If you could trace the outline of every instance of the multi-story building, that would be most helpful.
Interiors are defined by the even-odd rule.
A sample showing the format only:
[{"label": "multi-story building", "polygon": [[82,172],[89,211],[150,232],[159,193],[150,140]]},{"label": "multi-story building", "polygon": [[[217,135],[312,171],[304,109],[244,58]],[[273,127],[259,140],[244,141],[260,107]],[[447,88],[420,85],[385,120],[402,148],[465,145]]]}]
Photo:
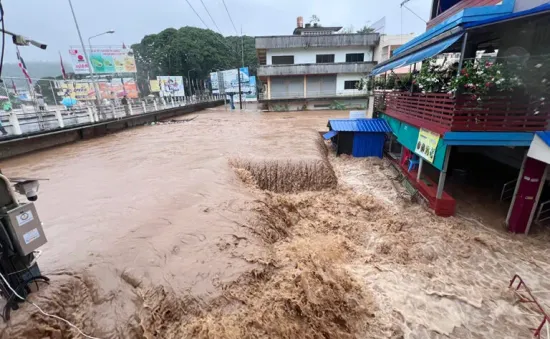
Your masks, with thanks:
[{"label": "multi-story building", "polygon": [[256,49],[260,64],[257,71],[258,77],[265,86],[258,100],[272,110],[282,107],[286,110],[295,110],[329,108],[335,106],[353,108],[365,108],[367,92],[358,88],[358,84],[376,65],[374,50],[380,38],[378,33],[358,34],[339,33],[342,27],[323,27],[316,24],[301,25],[304,20],[300,17],[292,35],[256,37]]},{"label": "multi-story building", "polygon": [[[550,152],[550,134],[546,133],[550,116],[550,105],[545,103],[550,95],[549,39],[550,35],[550,5],[547,0],[433,0],[431,17],[427,24],[427,31],[393,51],[392,57],[377,64],[370,76],[376,76],[386,72],[425,61],[444,53],[453,58],[451,67],[440,79],[452,74],[463,82],[453,91],[441,87],[437,90],[423,88],[419,90],[412,86],[408,91],[376,92],[375,112],[388,121],[393,130],[390,152],[398,158],[401,166],[419,192],[439,215],[453,215],[457,198],[470,208],[482,209],[484,213],[495,212],[493,220],[501,220],[506,223],[511,231],[521,233],[528,232],[532,223],[545,213],[550,212],[550,201],[541,205],[541,201],[550,199],[550,191],[546,182]],[[485,74],[505,75],[504,81],[515,81],[512,87],[495,87],[494,78],[488,77],[487,82],[474,84],[476,75],[481,77]],[[467,70],[475,71],[471,78]],[[502,206],[509,211],[502,214]]]}]

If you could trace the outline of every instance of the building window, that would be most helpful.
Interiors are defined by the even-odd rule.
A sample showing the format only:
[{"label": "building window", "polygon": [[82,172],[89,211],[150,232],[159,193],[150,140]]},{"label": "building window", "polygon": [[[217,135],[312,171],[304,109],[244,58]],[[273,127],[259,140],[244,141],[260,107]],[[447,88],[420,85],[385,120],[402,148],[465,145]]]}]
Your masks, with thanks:
[{"label": "building window", "polygon": [[321,55],[316,55],[316,63],[334,63],[335,57],[335,55],[333,54],[319,54]]},{"label": "building window", "polygon": [[272,56],[272,63],[273,65],[277,65],[294,64],[294,56],[290,55],[291,56]]},{"label": "building window", "polygon": [[346,54],[346,62],[364,62],[364,53],[352,53],[350,54]]},{"label": "building window", "polygon": [[358,89],[359,81],[360,80],[352,80],[350,81],[345,81],[344,84],[344,89],[347,90],[353,90]]}]

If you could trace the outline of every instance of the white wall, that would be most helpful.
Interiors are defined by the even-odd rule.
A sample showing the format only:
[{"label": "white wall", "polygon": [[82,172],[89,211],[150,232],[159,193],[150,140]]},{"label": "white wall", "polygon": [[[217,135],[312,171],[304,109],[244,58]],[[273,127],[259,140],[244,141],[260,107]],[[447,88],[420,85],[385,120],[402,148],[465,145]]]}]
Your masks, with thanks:
[{"label": "white wall", "polygon": [[344,89],[344,85],[345,81],[358,80],[359,80],[364,76],[360,73],[356,73],[354,74],[339,74],[337,75],[336,86],[336,90],[338,95],[350,95],[354,93],[358,93],[360,91],[356,89],[350,90],[346,90]]},{"label": "white wall", "polygon": [[269,49],[266,54],[267,60],[267,65],[272,65],[272,56],[287,56],[294,55],[294,64],[316,64],[316,55],[321,54],[335,54],[335,63],[341,63],[346,62],[346,54],[351,53],[365,53],[364,60],[365,62],[372,61],[373,55],[373,48],[364,46],[365,47],[355,47],[333,48],[300,48],[278,49]]},{"label": "white wall", "polygon": [[388,58],[383,58],[381,54],[383,47],[393,45],[401,45],[411,40],[416,36],[413,32],[409,34],[397,35],[381,35],[379,43],[376,47],[374,53],[375,59],[373,60],[380,62]]}]

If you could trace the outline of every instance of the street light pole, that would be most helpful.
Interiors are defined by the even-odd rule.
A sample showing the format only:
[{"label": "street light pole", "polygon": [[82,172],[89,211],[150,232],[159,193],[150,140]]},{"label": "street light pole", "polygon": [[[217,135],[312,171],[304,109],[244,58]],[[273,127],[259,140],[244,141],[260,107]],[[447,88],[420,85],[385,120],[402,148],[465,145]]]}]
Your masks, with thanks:
[{"label": "street light pole", "polygon": [[97,83],[96,84],[93,68],[87,52],[86,49],[80,30],[78,23],[71,0],[68,0],[77,31],[80,40],[84,55],[88,64],[88,68],[94,88],[95,93],[96,97],[96,102],[98,110],[100,110],[101,98],[101,97]]}]

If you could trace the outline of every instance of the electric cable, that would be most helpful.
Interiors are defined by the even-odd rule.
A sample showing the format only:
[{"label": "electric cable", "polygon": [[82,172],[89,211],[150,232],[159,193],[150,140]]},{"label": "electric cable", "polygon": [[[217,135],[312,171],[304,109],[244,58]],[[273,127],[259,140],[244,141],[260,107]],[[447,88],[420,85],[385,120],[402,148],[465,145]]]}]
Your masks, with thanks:
[{"label": "electric cable", "polygon": [[218,32],[218,33],[222,34],[218,26],[213,18],[210,13],[203,1],[204,0],[200,0],[200,1],[202,4],[208,15],[212,21]]},{"label": "electric cable", "polygon": [[402,7],[406,8],[408,10],[418,18],[424,22],[425,23],[427,23],[427,21],[425,20],[416,13],[409,8],[407,6],[403,4]]},{"label": "electric cable", "polygon": [[27,300],[19,295],[10,285],[4,276],[0,272],[0,276],[6,285],[14,294],[16,296],[23,301],[27,302],[31,304],[36,308],[37,308],[40,313],[48,317],[54,318],[56,319],[64,322],[71,327],[75,329],[79,332],[79,334],[86,338],[93,339],[101,339],[96,337],[90,336],[86,334],[75,325],[65,319],[55,315],[44,312],[39,306],[32,302]]},{"label": "electric cable", "polygon": [[239,34],[234,23],[232,18],[230,14],[226,5],[225,0],[222,0],[224,6],[227,14],[228,14],[230,20],[233,27],[235,31],[237,36],[239,36]]},{"label": "electric cable", "polygon": [[186,0],[186,1],[193,11],[204,25],[207,29],[210,29],[203,19],[202,19],[198,13],[194,8],[189,1],[190,0]]}]

